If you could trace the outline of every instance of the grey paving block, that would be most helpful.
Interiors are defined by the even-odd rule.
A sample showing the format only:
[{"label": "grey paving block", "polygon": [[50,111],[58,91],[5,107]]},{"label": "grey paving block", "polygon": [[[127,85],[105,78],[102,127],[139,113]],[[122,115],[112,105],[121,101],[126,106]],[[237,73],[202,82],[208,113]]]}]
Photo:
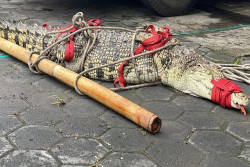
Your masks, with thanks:
[{"label": "grey paving block", "polygon": [[[7,73],[13,70],[13,63],[14,65],[15,61],[11,61],[14,59],[10,57],[7,57],[5,58],[0,59],[0,69],[1,67],[0,73],[2,77],[5,77]],[[5,55],[2,53],[0,53],[0,55]],[[2,82],[2,79],[1,80]]]},{"label": "grey paving block", "polygon": [[104,113],[106,108],[105,106],[98,102],[92,99],[75,99],[70,102],[66,104],[62,107],[62,110],[73,116],[78,117],[96,116],[98,116]]},{"label": "grey paving block", "polygon": [[187,126],[181,124],[175,121],[164,121],[166,120],[162,121],[162,125],[161,129],[159,133],[154,135],[151,135],[151,138],[155,140],[153,141],[159,141],[157,140],[164,141],[176,141],[181,142],[183,143],[186,139],[186,138],[191,132],[191,128]]},{"label": "grey paving block", "polygon": [[192,49],[197,50],[202,47],[200,46],[202,45],[194,43],[190,41],[185,42],[181,40],[181,45],[187,46],[189,48],[194,48]]},{"label": "grey paving block", "polygon": [[119,114],[112,110],[107,110],[104,114],[99,117],[106,122],[108,125],[109,123],[109,128],[116,127],[122,127],[133,128],[137,128],[138,126],[138,125],[129,120],[123,116]]},{"label": "grey paving block", "polygon": [[192,111],[207,112],[211,111],[212,109],[216,104],[215,104],[210,101],[206,99],[199,98],[189,95],[184,95],[180,96],[177,96],[173,101],[173,103],[177,105],[186,110]]},{"label": "grey paving block", "polygon": [[156,167],[157,165],[155,164],[146,157],[140,154],[124,153],[122,153],[114,152],[102,161],[100,165],[102,167],[109,167],[113,166],[126,167]]},{"label": "grey paving block", "polygon": [[60,167],[87,167],[88,166],[89,167],[89,165],[63,165]]},{"label": "grey paving block", "polygon": [[213,110],[212,112],[216,114],[217,115],[218,115],[224,119],[231,121],[243,121],[250,122],[250,117],[248,115],[249,115],[248,111],[250,111],[249,108],[250,110],[250,108],[248,106],[247,109],[248,107],[249,109],[246,110],[247,113],[247,115],[246,118],[241,112],[239,109],[234,109],[224,108],[220,106],[216,106]]},{"label": "grey paving block", "polygon": [[239,85],[243,92],[244,93],[248,96],[249,99],[250,97],[250,85],[246,83],[239,82],[233,81],[238,85]]},{"label": "grey paving block", "polygon": [[116,128],[112,128],[112,129],[102,135],[100,138],[107,146],[117,151],[136,152],[134,151],[140,152],[143,150],[152,142],[150,138],[150,134],[145,134],[141,133],[138,129],[132,129]]},{"label": "grey paving block", "polygon": [[152,86],[138,89],[137,91],[136,89],[136,94],[140,97],[145,101],[156,100],[170,100],[170,99],[174,94],[175,93],[169,90],[170,88],[167,87],[163,85],[161,86]]},{"label": "grey paving block", "polygon": [[21,111],[27,107],[28,107],[28,103],[26,101],[19,99],[4,99],[0,98],[0,114],[1,116],[11,114],[15,114],[13,113]]},{"label": "grey paving block", "polygon": [[21,63],[23,62],[20,62],[13,64],[11,70],[8,74],[3,76],[3,78],[7,81],[14,83],[27,83],[34,82],[40,80],[43,76],[44,75],[40,75],[32,73],[29,69],[27,65],[28,64]]},{"label": "grey paving block", "polygon": [[224,124],[225,120],[215,114],[211,113],[203,112],[185,112],[183,116],[179,119],[185,124],[193,128],[198,129],[220,129],[220,127]]},{"label": "grey paving block", "polygon": [[249,162],[250,162],[250,147],[248,146],[246,146],[243,151],[242,151],[240,156],[239,157],[243,158]]},{"label": "grey paving block", "polygon": [[42,79],[34,83],[34,84],[40,92],[41,91],[47,91],[60,92],[64,91],[68,89],[68,86],[67,86],[54,78],[48,76],[44,76],[44,79]]},{"label": "grey paving block", "polygon": [[23,149],[46,149],[50,147],[62,138],[62,135],[56,132],[54,128],[46,126],[30,125],[29,126],[25,126],[10,134],[9,137],[10,139],[18,148]]},{"label": "grey paving block", "polygon": [[234,57],[229,56],[224,54],[217,54],[213,52],[210,52],[208,53],[204,56],[210,60],[217,62],[233,62],[234,61]]},{"label": "grey paving block", "polygon": [[142,105],[142,107],[157,115],[163,120],[175,120],[180,114],[184,112],[183,108],[182,108],[171,103],[170,103],[163,101],[156,101],[152,102],[147,102]]},{"label": "grey paving block", "polygon": [[171,141],[159,141],[148,150],[148,156],[153,157],[151,158],[161,166],[168,167],[199,167],[203,156],[203,154],[195,149],[190,145],[189,144],[185,144],[182,142],[177,142],[173,140]]},{"label": "grey paving block", "polygon": [[58,108],[52,108],[48,107],[44,106],[46,107],[37,107],[29,108],[28,110],[21,114],[21,118],[27,123],[29,124],[44,125],[53,125],[57,123],[68,116],[68,115],[64,113]]},{"label": "grey paving block", "polygon": [[201,46],[198,50],[205,52],[205,53],[210,52],[211,52],[211,50],[205,47]]},{"label": "grey paving block", "polygon": [[201,167],[249,167],[249,165],[243,161],[238,158],[234,157],[227,157],[220,155],[208,155],[208,156],[202,163]]},{"label": "grey paving block", "polygon": [[[25,101],[25,100],[35,92],[38,90],[32,85],[32,82],[28,83],[26,83],[12,82],[11,79],[8,81],[7,82],[4,78],[0,77],[1,84],[2,84],[0,88],[0,93],[1,91],[0,97],[1,97],[0,99],[8,99],[6,100],[13,99],[21,99]],[[2,102],[1,104],[3,104]]]},{"label": "grey paving block", "polygon": [[14,148],[9,144],[9,143],[4,137],[0,137],[0,156],[1,156],[12,149]]},{"label": "grey paving block", "polygon": [[0,116],[0,135],[4,135],[9,132],[21,126],[22,124],[15,116],[9,115],[3,115],[5,116]]},{"label": "grey paving block", "polygon": [[230,122],[227,128],[227,131],[234,135],[235,136],[236,136],[245,141],[250,141],[250,122]]},{"label": "grey paving block", "polygon": [[77,135],[87,137],[94,137],[98,136],[104,132],[107,128],[107,126],[105,122],[97,118],[93,117],[68,117],[70,118],[66,119],[58,124],[59,129],[61,130],[63,134],[70,136],[74,136]]},{"label": "grey paving block", "polygon": [[102,144],[97,141],[93,139],[84,139],[80,138],[76,140],[73,138],[69,139],[67,139],[64,141],[58,144],[54,147],[52,149],[53,154],[57,156],[63,164],[91,164],[97,161],[105,155],[108,151]]},{"label": "grey paving block", "polygon": [[236,155],[239,151],[241,143],[235,139],[231,136],[222,132],[218,131],[197,131],[199,132],[195,132],[190,139],[189,142],[197,147],[203,151],[207,153],[227,154],[230,155]]},{"label": "grey paving block", "polygon": [[34,95],[29,96],[27,100],[34,106],[46,106],[48,108],[58,108],[62,109],[64,106],[62,105],[52,104],[58,102],[58,99],[63,99],[63,100],[66,104],[71,100],[69,96],[63,93],[59,92],[38,92],[38,91],[33,94]]},{"label": "grey paving block", "polygon": [[35,150],[17,150],[19,151],[15,151],[9,155],[0,160],[0,165],[3,167],[26,167],[36,167],[40,166],[47,167],[55,167],[59,165],[57,161],[49,154],[45,151],[39,150],[41,151]]}]

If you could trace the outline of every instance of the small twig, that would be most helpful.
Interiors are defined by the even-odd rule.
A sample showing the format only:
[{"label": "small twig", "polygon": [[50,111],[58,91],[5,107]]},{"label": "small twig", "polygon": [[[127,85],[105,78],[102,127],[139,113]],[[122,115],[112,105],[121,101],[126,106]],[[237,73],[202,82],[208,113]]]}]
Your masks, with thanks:
[{"label": "small twig", "polygon": [[53,95],[48,98],[54,98],[57,100],[54,102],[50,104],[55,105],[57,105],[60,110],[60,106],[64,104],[66,104],[62,97],[61,97],[57,95]]}]

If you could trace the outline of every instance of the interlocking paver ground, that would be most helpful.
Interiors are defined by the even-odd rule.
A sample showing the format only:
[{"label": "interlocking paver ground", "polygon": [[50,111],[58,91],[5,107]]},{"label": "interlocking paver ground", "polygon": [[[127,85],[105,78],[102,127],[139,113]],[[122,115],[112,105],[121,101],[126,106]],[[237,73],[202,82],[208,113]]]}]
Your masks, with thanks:
[{"label": "interlocking paver ground", "polygon": [[62,163],[69,164],[81,164],[90,165],[101,159],[108,151],[102,144],[97,141],[93,139],[85,139],[81,138],[77,140],[73,138],[71,138],[57,144],[52,150],[53,154],[57,156]]},{"label": "interlocking paver ground", "polygon": [[[48,76],[42,75],[36,75],[30,72],[26,65],[10,57],[0,59],[0,154],[0,166],[7,167],[18,166],[75,167],[96,166],[108,167],[112,166],[147,167],[155,166],[170,167],[221,167],[250,166],[249,129],[250,115],[244,117],[239,110],[225,109],[207,100],[184,94],[166,86],[161,85],[119,92],[119,94],[154,113],[162,117],[162,128],[158,134],[153,135],[106,107],[92,100],[85,95],[81,96],[75,93],[73,89]],[[160,17],[151,13],[143,7],[139,0],[118,1],[114,0],[55,0],[51,1],[39,0],[0,0],[0,20],[18,20],[41,24],[46,22],[50,25],[61,26],[65,27],[70,24],[72,16],[79,11],[83,11],[86,20],[97,18],[101,20],[103,26],[120,26],[134,29],[145,24],[153,24],[158,26],[169,25],[171,32],[177,33],[187,32],[245,24],[249,24],[250,16],[249,8],[250,2],[246,0],[239,2],[235,0],[222,1],[218,0],[209,1],[199,0],[197,6],[187,15],[172,17]],[[238,56],[242,56],[240,63],[250,63],[250,27],[238,29],[178,37],[182,44],[192,48],[198,53],[206,58],[218,62],[234,62]],[[237,82],[246,94],[250,99],[250,85]],[[52,105],[61,97],[67,104],[63,105]],[[95,81],[106,87],[113,87],[113,83],[107,82]],[[246,106],[246,111],[250,113],[250,106]]]}]

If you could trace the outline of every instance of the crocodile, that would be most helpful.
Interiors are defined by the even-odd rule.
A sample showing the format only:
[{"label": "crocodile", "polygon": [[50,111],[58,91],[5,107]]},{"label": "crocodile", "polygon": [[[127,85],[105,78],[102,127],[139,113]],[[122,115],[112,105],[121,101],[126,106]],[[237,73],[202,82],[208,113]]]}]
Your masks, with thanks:
[{"label": "crocodile", "polygon": [[[209,61],[194,51],[194,49],[178,44],[179,42],[176,38],[172,38],[168,43],[176,43],[176,45],[163,49],[157,52],[153,56],[149,54],[143,56],[127,62],[124,67],[123,72],[124,78],[127,82],[132,84],[149,83],[160,81],[164,84],[182,92],[211,100],[212,98],[214,85],[213,81],[217,82],[224,78],[224,77],[219,68],[215,63]],[[87,40],[82,33],[79,33],[74,36],[74,52],[73,60],[69,62],[64,61],[64,55],[66,48],[67,41],[63,41],[50,50],[50,59],[73,71],[79,72],[103,65],[127,58],[131,49],[131,44],[133,36],[133,32],[118,30],[98,29],[97,32],[97,39],[92,50],[87,55],[82,68],[80,68],[79,62],[81,58],[83,51],[87,44]],[[49,46],[58,39],[58,34],[46,34],[54,30],[44,28],[35,24],[27,24],[23,22],[9,21],[0,21],[0,37],[4,38],[31,51],[34,51],[40,53],[43,49],[43,45],[45,48]],[[107,81],[113,81],[117,78],[119,69],[121,63],[117,63],[109,66],[90,71],[84,74],[87,78],[97,79]],[[247,96],[240,91],[236,92],[230,92],[229,107],[241,109],[244,114],[244,107],[248,105],[249,101]],[[151,33],[141,32],[136,35],[135,39],[134,48],[137,48],[143,40],[151,36]],[[59,39],[66,35],[64,33]]]}]

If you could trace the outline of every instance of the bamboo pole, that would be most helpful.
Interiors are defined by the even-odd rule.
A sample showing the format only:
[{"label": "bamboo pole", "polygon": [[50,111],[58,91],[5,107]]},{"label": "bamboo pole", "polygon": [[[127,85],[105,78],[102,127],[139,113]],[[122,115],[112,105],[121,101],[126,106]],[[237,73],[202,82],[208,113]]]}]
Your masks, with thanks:
[{"label": "bamboo pole", "polygon": [[[115,111],[152,133],[156,133],[160,130],[161,126],[161,119],[156,115],[148,111],[134,103],[119,95],[102,86],[91,80],[81,76],[77,83],[79,90],[83,93],[105,105]],[[39,62],[38,67],[44,73],[56,78],[69,86],[74,87],[74,82],[78,74],[59,65],[47,59],[44,59]],[[14,57],[27,64],[30,53],[29,51],[25,49],[2,38],[0,38],[0,50],[4,51]],[[38,57],[38,55],[34,54],[31,60],[33,63]]]}]

